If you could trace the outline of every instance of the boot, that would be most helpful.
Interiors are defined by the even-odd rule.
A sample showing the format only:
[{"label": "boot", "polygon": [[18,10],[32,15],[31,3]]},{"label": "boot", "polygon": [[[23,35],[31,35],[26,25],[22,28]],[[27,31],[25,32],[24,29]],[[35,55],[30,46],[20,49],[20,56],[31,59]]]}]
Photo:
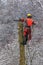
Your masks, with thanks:
[{"label": "boot", "polygon": [[26,45],[27,44],[28,36],[24,36],[23,45]]}]

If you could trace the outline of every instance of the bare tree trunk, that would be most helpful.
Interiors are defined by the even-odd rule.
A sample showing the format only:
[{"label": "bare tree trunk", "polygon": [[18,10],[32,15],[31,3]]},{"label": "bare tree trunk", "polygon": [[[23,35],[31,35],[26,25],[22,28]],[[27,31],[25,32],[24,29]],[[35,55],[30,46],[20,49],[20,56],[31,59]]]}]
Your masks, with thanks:
[{"label": "bare tree trunk", "polygon": [[19,37],[20,49],[20,64],[18,65],[26,65],[25,62],[25,51],[23,43],[23,26],[22,22],[19,22],[18,25],[18,31]]}]

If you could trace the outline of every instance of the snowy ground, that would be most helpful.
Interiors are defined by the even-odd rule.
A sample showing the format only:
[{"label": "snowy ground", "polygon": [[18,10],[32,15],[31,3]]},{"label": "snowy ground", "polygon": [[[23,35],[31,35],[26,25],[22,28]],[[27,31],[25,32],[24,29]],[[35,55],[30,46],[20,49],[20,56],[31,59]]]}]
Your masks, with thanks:
[{"label": "snowy ground", "polygon": [[[39,22],[37,23],[39,24],[35,25],[33,29],[34,29],[32,32],[32,39],[30,44],[28,43],[26,47],[26,60],[28,65],[30,65],[28,64],[33,65],[43,65],[43,0],[24,0],[26,1],[22,0],[0,0],[0,65],[19,65],[19,56],[20,58],[19,52],[19,48],[18,37],[17,22],[16,21],[12,21],[16,18],[17,19],[21,17],[26,17],[26,15],[28,12],[32,14],[35,21]],[[33,63],[31,64],[29,63]],[[27,47],[28,46],[30,47]]]}]

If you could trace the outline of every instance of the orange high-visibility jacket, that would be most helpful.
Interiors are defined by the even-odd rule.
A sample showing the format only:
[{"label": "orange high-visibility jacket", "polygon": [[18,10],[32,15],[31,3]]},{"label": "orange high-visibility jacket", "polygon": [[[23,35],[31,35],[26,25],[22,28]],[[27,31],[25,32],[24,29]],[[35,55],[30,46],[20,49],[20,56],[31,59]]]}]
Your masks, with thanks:
[{"label": "orange high-visibility jacket", "polygon": [[33,19],[31,18],[25,18],[27,19],[21,18],[22,23],[23,22],[26,21],[26,23],[28,26],[32,26],[33,23],[34,25]]},{"label": "orange high-visibility jacket", "polygon": [[28,26],[32,26],[33,20],[30,18],[26,18],[26,23]]}]

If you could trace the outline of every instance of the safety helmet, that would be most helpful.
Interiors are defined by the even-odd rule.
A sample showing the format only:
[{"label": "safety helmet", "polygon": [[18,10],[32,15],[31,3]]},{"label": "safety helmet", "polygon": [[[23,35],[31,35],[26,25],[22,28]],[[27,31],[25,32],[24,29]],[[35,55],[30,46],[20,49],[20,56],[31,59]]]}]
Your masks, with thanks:
[{"label": "safety helmet", "polygon": [[27,14],[27,17],[33,16],[31,14]]}]

